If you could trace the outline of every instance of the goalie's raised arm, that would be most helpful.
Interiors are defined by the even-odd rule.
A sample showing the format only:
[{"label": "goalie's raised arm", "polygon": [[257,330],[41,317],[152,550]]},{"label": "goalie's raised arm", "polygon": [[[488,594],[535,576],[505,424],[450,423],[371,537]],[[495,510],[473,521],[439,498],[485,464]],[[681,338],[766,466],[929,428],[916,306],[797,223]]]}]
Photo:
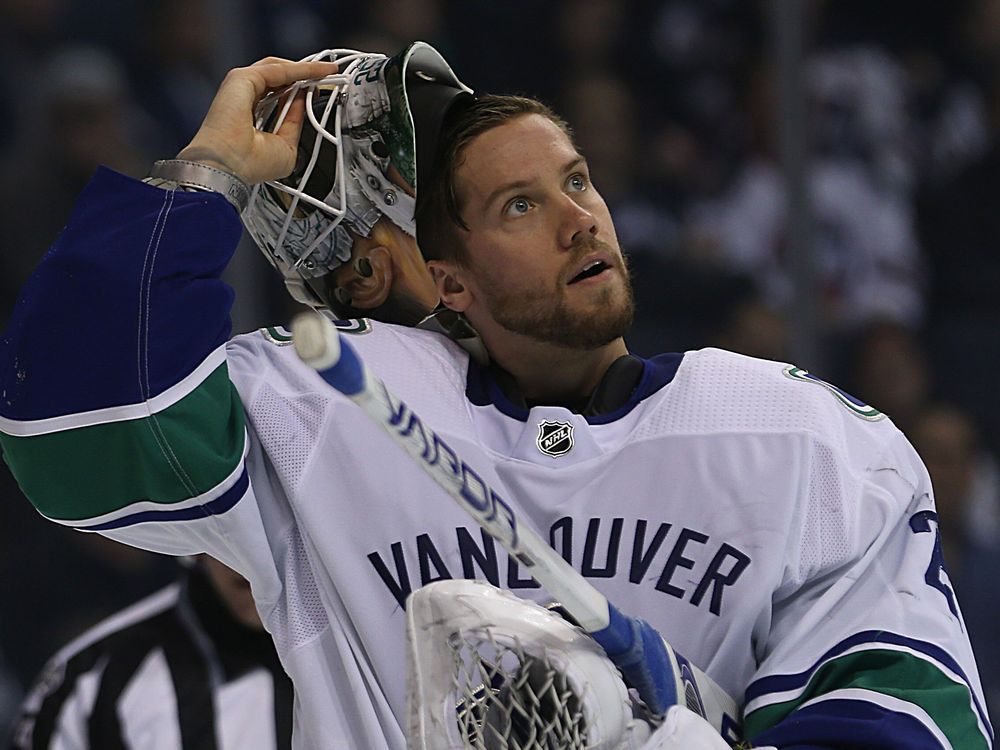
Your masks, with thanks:
[{"label": "goalie's raised arm", "polygon": [[295,165],[297,145],[304,117],[305,93],[302,89],[290,93],[294,98],[280,127],[273,133],[257,130],[254,120],[255,108],[263,97],[300,81],[323,79],[338,72],[338,64],[327,61],[294,62],[275,57],[269,57],[246,67],[234,68],[224,78],[200,127],[193,139],[178,155],[178,159],[200,162],[233,174],[250,185],[287,176]]}]

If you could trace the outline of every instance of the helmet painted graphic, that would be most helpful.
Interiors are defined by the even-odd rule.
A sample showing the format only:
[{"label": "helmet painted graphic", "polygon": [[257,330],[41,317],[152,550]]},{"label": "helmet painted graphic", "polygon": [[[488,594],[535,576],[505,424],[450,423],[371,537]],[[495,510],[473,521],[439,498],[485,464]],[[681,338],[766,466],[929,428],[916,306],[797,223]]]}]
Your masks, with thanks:
[{"label": "helmet painted graphic", "polygon": [[428,170],[436,148],[441,121],[451,103],[472,93],[455,75],[443,57],[432,46],[417,41],[393,57],[342,49],[324,50],[304,59],[337,61],[340,72],[319,81],[301,82],[262,99],[256,111],[256,126],[263,131],[274,132],[284,120],[294,91],[306,91],[306,118],[299,141],[296,165],[289,177],[255,186],[243,219],[250,235],[282,276],[294,299],[317,309],[337,306],[323,277],[350,259],[355,237],[368,237],[376,223],[384,216],[409,235],[416,238],[414,219],[415,196],[420,174]]}]

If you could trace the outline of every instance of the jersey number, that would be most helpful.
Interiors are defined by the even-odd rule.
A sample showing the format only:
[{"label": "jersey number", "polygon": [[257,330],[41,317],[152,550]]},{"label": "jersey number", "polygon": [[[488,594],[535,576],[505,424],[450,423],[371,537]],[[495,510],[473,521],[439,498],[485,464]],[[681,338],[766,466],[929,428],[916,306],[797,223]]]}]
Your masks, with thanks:
[{"label": "jersey number", "polygon": [[910,528],[915,533],[934,533],[934,542],[931,560],[924,577],[927,584],[941,592],[946,598],[949,608],[957,619],[959,615],[955,595],[951,587],[945,567],[940,536],[937,512],[926,510],[914,514],[909,521]]}]

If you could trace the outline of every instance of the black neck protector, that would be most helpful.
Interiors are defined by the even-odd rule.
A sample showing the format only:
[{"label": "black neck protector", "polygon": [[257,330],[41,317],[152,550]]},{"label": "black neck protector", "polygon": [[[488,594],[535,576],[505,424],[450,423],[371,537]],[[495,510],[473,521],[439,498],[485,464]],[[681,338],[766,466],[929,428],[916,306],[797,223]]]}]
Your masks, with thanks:
[{"label": "black neck protector", "polygon": [[492,361],[489,365],[489,369],[499,387],[512,404],[528,409],[537,405],[561,406],[587,417],[599,416],[615,411],[626,404],[638,385],[644,371],[644,361],[636,356],[627,354],[618,358],[611,364],[594,390],[588,397],[572,402],[556,404],[535,402],[526,400],[512,376]]}]

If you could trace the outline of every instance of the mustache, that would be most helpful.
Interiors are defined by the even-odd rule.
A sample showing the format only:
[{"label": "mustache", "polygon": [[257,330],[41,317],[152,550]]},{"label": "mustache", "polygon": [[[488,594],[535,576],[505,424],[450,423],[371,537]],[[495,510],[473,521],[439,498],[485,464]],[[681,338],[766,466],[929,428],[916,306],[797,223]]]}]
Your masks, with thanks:
[{"label": "mustache", "polygon": [[572,273],[574,268],[587,256],[595,252],[606,253],[611,259],[612,265],[622,271],[628,272],[628,264],[623,252],[619,249],[602,240],[589,235],[574,243],[571,249],[571,257],[567,264],[567,273]]}]

